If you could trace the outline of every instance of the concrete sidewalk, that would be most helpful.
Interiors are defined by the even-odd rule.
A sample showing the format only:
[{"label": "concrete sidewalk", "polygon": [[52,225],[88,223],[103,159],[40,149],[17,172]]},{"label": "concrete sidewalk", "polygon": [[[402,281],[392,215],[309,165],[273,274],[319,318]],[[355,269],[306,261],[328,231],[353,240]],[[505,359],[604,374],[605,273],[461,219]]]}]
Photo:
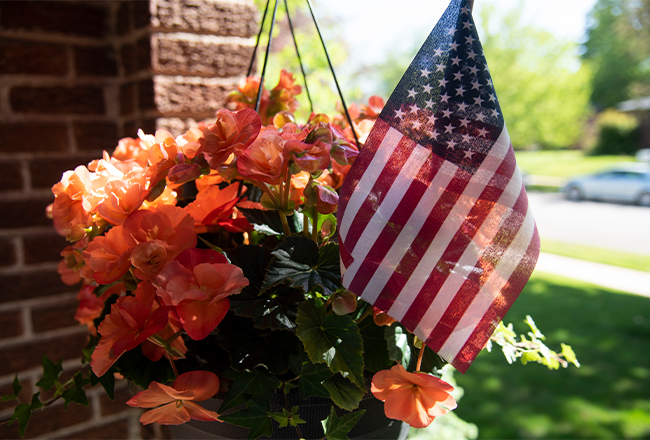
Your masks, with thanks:
[{"label": "concrete sidewalk", "polygon": [[591,262],[557,255],[541,252],[535,271],[550,273],[594,284],[612,289],[644,296],[650,297],[650,273],[598,263]]}]

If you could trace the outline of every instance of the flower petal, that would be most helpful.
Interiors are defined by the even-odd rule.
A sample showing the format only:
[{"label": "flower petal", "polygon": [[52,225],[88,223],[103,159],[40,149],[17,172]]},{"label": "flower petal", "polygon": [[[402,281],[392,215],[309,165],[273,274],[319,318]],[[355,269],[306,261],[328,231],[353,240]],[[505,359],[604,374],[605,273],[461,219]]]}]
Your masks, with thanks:
[{"label": "flower petal", "polygon": [[192,402],[187,401],[183,403],[184,406],[187,411],[192,419],[209,422],[213,421],[217,421],[222,422],[218,418],[219,414],[215,412],[206,409]]},{"label": "flower petal", "polygon": [[145,412],[139,419],[142,424],[146,425],[154,422],[163,425],[179,425],[190,421],[190,416],[188,411],[182,406],[177,406],[175,402],[173,402],[158,408]]},{"label": "flower petal", "polygon": [[219,390],[219,379],[216,374],[208,371],[196,370],[198,371],[192,371],[179,375],[172,386],[176,390],[180,391],[191,390],[194,394],[193,401],[201,401],[213,397]]},{"label": "flower petal", "polygon": [[194,340],[201,340],[207,337],[217,326],[225,316],[229,307],[229,301],[227,298],[210,304],[202,301],[185,302],[180,304],[176,307],[176,311],[185,331],[187,332],[188,336]]},{"label": "flower petal", "polygon": [[171,387],[153,381],[149,386],[149,388],[137,394],[126,403],[130,406],[146,408],[150,408],[176,401],[177,400],[190,400],[194,398],[194,394],[192,391],[184,390],[178,391]]}]

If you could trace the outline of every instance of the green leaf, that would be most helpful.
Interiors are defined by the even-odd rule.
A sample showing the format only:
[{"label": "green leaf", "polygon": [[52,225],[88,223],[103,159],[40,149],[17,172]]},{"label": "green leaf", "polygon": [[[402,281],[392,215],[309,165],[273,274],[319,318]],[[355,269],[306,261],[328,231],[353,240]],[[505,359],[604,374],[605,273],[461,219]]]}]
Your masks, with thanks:
[{"label": "green leaf", "polygon": [[341,316],[334,314],[327,315],[323,306],[317,306],[316,300],[309,300],[300,307],[298,312],[296,334],[303,343],[311,361],[315,363],[326,363],[333,373],[339,372],[361,388],[364,388],[363,342],[357,326],[353,319],[348,315]]},{"label": "green leaf", "polygon": [[329,295],[341,287],[341,280],[338,247],[336,243],[329,243],[319,248],[317,244],[303,236],[292,236],[286,238],[273,252],[274,257],[269,267],[261,289],[264,290],[281,283],[288,282],[293,287],[298,287],[308,292],[318,289]]},{"label": "green leaf", "polygon": [[436,353],[432,349],[425,345],[425,351],[423,357],[420,371],[431,373],[441,378],[442,373],[441,369],[447,365],[448,363],[444,360]]},{"label": "green leaf", "polygon": [[[282,223],[278,211],[274,210],[267,210],[243,208],[237,208],[255,228],[256,231],[269,235],[284,235]],[[302,231],[302,219],[297,215],[288,216],[289,227],[292,233],[297,233]]]},{"label": "green leaf", "polygon": [[242,269],[245,277],[249,280],[250,284],[243,290],[248,290],[256,294],[261,290],[264,279],[264,274],[268,265],[272,259],[271,250],[265,246],[253,245],[243,245],[227,251],[227,255],[231,263]]},{"label": "green leaf", "polygon": [[0,401],[4,402],[14,400],[16,400],[23,387],[20,384],[17,376],[16,374],[14,380],[12,384],[13,390],[13,395],[3,395]]},{"label": "green leaf", "polygon": [[366,392],[364,388],[360,388],[339,374],[336,374],[323,382],[323,385],[329,394],[332,400],[338,407],[347,411],[352,411],[358,408],[362,398]]},{"label": "green leaf", "polygon": [[530,327],[531,331],[530,335],[533,337],[544,340],[546,338],[545,337],[538,328],[535,323],[533,319],[530,315],[527,315],[526,318],[525,323]]},{"label": "green leaf", "polygon": [[56,364],[54,364],[45,354],[42,361],[43,369],[43,375],[42,379],[37,382],[36,385],[45,391],[47,391],[54,387],[58,380],[62,371],[62,361]]},{"label": "green leaf", "polygon": [[417,357],[417,354],[413,355],[414,352],[412,346],[409,342],[409,337],[412,337],[405,328],[398,323],[394,323],[390,326],[386,327],[384,334],[384,338],[388,344],[389,356],[390,359],[399,363],[408,369],[412,359]]},{"label": "green leaf", "polygon": [[295,322],[299,305],[304,301],[305,295],[300,289],[280,287],[269,289],[260,295],[252,293],[250,289],[245,289],[238,295],[230,296],[231,309],[236,315],[253,318],[254,326],[259,329],[284,330],[290,330],[295,328]]},{"label": "green leaf", "polygon": [[86,395],[85,391],[81,388],[73,387],[63,392],[62,396],[65,402],[66,411],[70,403],[76,403],[85,406],[89,406],[89,402]]},{"label": "green leaf", "polygon": [[314,364],[309,361],[306,353],[303,353],[299,356],[292,356],[289,360],[290,368],[295,374],[299,376],[298,382],[300,393],[303,398],[307,398],[313,396],[327,398],[331,397],[329,393],[322,383],[334,375],[326,364]]},{"label": "green leaf", "polygon": [[106,392],[108,396],[111,400],[114,400],[114,396],[115,378],[114,374],[105,374],[99,378],[91,371],[90,377],[91,383],[93,386],[100,383]]},{"label": "green leaf", "polygon": [[31,405],[24,403],[25,404],[20,404],[15,408],[13,413],[7,425],[10,426],[13,422],[17,420],[19,425],[19,433],[21,437],[24,437],[26,427],[31,417]]},{"label": "green leaf", "polygon": [[32,400],[30,405],[31,411],[42,408],[45,406],[40,400],[40,391],[32,396]]},{"label": "green leaf", "polygon": [[579,363],[575,354],[571,346],[561,343],[562,351],[561,353],[568,362],[573,363],[576,367],[580,368],[580,363]]},{"label": "green leaf", "polygon": [[199,235],[197,237],[210,249],[220,253],[224,255],[226,255],[224,251],[219,247],[209,242]]},{"label": "green leaf", "polygon": [[330,414],[326,419],[321,422],[326,436],[329,440],[349,440],[347,435],[351,429],[355,426],[358,421],[364,414],[365,410],[358,411],[345,415],[339,419],[336,414],[334,407],[332,407]]},{"label": "green leaf", "polygon": [[393,363],[389,356],[387,343],[384,337],[385,329],[381,326],[377,326],[372,319],[364,319],[359,328],[363,341],[364,350],[363,355],[365,369],[374,372],[390,368]]},{"label": "green leaf", "polygon": [[273,426],[269,411],[263,404],[250,400],[247,403],[247,409],[238,411],[234,413],[226,415],[220,415],[220,419],[229,423],[244,427],[249,428],[248,439],[255,439],[264,436],[270,437],[273,432]]},{"label": "green leaf", "polygon": [[270,413],[270,417],[278,423],[280,428],[286,427],[290,425],[295,427],[296,425],[307,423],[299,417],[298,412],[299,406],[294,406],[290,411],[285,408],[282,409],[282,412],[278,412]]},{"label": "green leaf", "polygon": [[527,351],[522,354],[522,355],[520,359],[522,364],[525,365],[529,362],[537,362],[541,361],[542,358],[537,351]]},{"label": "green leaf", "polygon": [[223,376],[234,381],[219,410],[221,412],[225,411],[249,400],[252,395],[263,400],[268,400],[275,388],[281,386],[281,381],[276,377],[260,369],[256,369],[252,371],[240,373],[233,370],[228,370],[222,374]]}]

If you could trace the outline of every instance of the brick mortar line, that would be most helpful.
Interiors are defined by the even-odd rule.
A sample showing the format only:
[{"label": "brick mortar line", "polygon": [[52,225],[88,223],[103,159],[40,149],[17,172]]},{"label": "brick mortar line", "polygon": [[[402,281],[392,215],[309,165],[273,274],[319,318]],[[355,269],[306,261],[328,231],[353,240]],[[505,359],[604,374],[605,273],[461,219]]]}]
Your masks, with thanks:
[{"label": "brick mortar line", "polygon": [[17,265],[4,268],[0,268],[0,275],[9,275],[26,274],[38,272],[41,272],[45,270],[56,270],[58,266],[58,262],[48,262],[46,263],[42,263],[30,265],[26,265],[20,266]]},{"label": "brick mortar line", "polygon": [[67,327],[62,329],[50,330],[40,333],[32,333],[29,337],[25,335],[0,340],[0,349],[13,348],[29,342],[50,340],[62,337],[70,336],[83,333],[87,333],[87,328],[80,324],[73,327]]},{"label": "brick mortar line", "polygon": [[45,75],[11,74],[2,75],[0,84],[8,89],[14,87],[69,87],[73,88],[80,87],[102,87],[119,83],[119,78],[116,76],[85,76],[67,75],[63,76]]},{"label": "brick mortar line", "polygon": [[60,294],[38,298],[34,298],[27,300],[22,300],[9,302],[0,304],[0,312],[6,312],[19,311],[25,309],[31,310],[34,308],[52,306],[60,304],[62,302],[67,302],[76,299],[76,292],[69,292]]},{"label": "brick mortar line", "polygon": [[34,437],[34,439],[66,438],[70,435],[91,428],[96,427],[98,422],[104,425],[121,420],[127,420],[131,419],[131,414],[136,413],[137,409],[126,406],[125,411],[107,416],[104,416],[100,419],[95,419],[94,415],[90,420],[55,431],[46,433],[41,436]]},{"label": "brick mortar line", "polygon": [[31,226],[33,227],[21,228],[14,228],[0,229],[0,237],[13,237],[17,235],[41,235],[50,234],[56,232],[52,226]]},{"label": "brick mortar line", "polygon": [[36,42],[63,45],[75,45],[75,44],[88,47],[99,47],[106,46],[107,43],[106,38],[97,38],[78,36],[69,36],[58,34],[55,32],[50,33],[44,32],[20,30],[8,30],[0,30],[0,37],[6,38],[10,38],[24,42]]},{"label": "brick mortar line", "polygon": [[3,192],[2,197],[2,201],[7,201],[9,202],[26,200],[28,198],[33,198],[33,200],[37,200],[44,201],[48,196],[54,199],[54,197],[50,189],[30,189],[26,191],[11,191]]},{"label": "brick mortar line", "polygon": [[163,32],[155,32],[151,34],[152,40],[162,38],[168,41],[171,40],[181,41],[202,42],[223,45],[230,44],[234,45],[255,47],[255,41],[252,37],[229,36],[206,34],[182,31],[174,30],[175,31]]}]

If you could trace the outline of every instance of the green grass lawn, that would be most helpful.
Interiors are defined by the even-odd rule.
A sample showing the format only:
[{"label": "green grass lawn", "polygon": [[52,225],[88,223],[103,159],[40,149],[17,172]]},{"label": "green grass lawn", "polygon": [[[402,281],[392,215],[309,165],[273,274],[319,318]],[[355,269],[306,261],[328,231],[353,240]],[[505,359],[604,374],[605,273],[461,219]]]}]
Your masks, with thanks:
[{"label": "green grass lawn", "polygon": [[641,271],[650,272],[650,256],[634,254],[575,244],[565,243],[547,240],[542,240],[541,247],[542,251],[573,258],[618,266]]},{"label": "green grass lawn", "polygon": [[534,175],[560,177],[565,178],[582,174],[587,174],[601,170],[617,163],[626,162],[635,162],[634,156],[585,156],[582,151],[574,150],[562,150],[558,151],[516,151],[516,159],[520,169],[529,174]]},{"label": "green grass lawn", "polygon": [[552,371],[539,364],[509,365],[497,346],[491,353],[482,352],[465,375],[456,374],[455,379],[466,391],[455,412],[459,417],[478,426],[480,439],[536,438],[541,439],[607,439],[650,438],[650,299],[621,293],[557,276],[535,273],[505,319],[505,323],[512,322],[520,333],[526,331],[522,320],[530,313],[546,337],[548,346],[559,351],[561,341],[572,346],[582,366]]}]

